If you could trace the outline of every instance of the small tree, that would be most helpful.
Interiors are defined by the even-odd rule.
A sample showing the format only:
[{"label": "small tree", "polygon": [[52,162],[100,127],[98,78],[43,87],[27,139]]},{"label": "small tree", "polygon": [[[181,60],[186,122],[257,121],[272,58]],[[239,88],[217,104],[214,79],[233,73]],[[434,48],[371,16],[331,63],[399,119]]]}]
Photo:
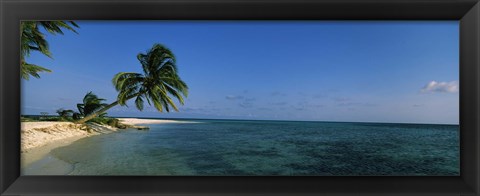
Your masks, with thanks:
[{"label": "small tree", "polygon": [[66,110],[62,108],[61,108],[56,111],[57,113],[62,119],[63,120],[68,119],[66,118],[71,117],[74,112],[73,110]]},{"label": "small tree", "polygon": [[49,113],[47,112],[40,112],[41,115],[40,119],[46,119],[47,118]]},{"label": "small tree", "polygon": [[[107,106],[109,104],[103,103],[106,99],[100,98],[92,92],[90,90],[84,97],[82,103],[77,104],[77,106],[78,112],[74,112],[72,116],[74,120],[78,120],[99,110],[103,107]],[[98,117],[103,117],[108,113],[103,113],[98,115]]]},{"label": "small tree", "polygon": [[[85,116],[89,115],[99,110],[103,107],[107,106],[109,104],[103,103],[105,100],[106,99],[100,98],[92,92],[91,91],[85,95],[82,103],[77,104],[77,108],[80,114],[80,115]],[[104,113],[99,116],[106,115],[106,113]]]}]

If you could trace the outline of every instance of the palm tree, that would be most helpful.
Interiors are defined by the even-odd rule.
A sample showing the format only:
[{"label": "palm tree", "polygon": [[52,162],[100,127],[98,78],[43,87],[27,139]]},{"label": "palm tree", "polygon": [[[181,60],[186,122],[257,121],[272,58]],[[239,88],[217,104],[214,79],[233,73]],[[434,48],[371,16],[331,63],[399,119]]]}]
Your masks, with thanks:
[{"label": "palm tree", "polygon": [[75,112],[72,110],[66,110],[62,108],[59,109],[55,112],[63,119],[64,119],[72,115]]},{"label": "palm tree", "polygon": [[117,105],[125,106],[128,99],[129,100],[135,98],[135,104],[137,109],[142,111],[144,107],[144,100],[146,100],[150,106],[153,102],[153,106],[160,112],[164,111],[169,112],[171,106],[176,112],[178,109],[170,95],[176,98],[180,104],[184,105],[184,97],[188,97],[188,88],[185,82],[182,81],[178,74],[175,57],[169,49],[162,45],[158,44],[154,44],[153,47],[144,54],[141,53],[137,55],[137,59],[139,60],[142,67],[143,73],[121,72],[115,75],[112,81],[118,93],[117,100],[94,113],[85,117],[85,118],[78,120],[77,123],[83,123],[103,113],[109,109]]},{"label": "palm tree", "polygon": [[[100,98],[92,92],[91,91],[85,95],[83,99],[83,103],[77,104],[77,108],[81,116],[86,116],[91,114],[97,111],[103,107],[107,106],[109,104],[103,103],[106,100],[101,98]],[[106,114],[107,113],[103,113],[99,115],[102,116]]]},{"label": "palm tree", "polygon": [[45,35],[40,31],[40,26],[48,32],[54,35],[59,34],[64,34],[62,29],[66,29],[77,33],[74,28],[74,27],[78,28],[79,27],[75,22],[71,21],[22,21],[21,24],[21,77],[26,80],[27,80],[32,76],[36,78],[40,78],[38,72],[51,72],[51,70],[45,68],[38,65],[33,64],[25,62],[25,58],[29,56],[31,51],[37,51],[51,58],[53,57],[50,52],[48,43],[45,39]]}]

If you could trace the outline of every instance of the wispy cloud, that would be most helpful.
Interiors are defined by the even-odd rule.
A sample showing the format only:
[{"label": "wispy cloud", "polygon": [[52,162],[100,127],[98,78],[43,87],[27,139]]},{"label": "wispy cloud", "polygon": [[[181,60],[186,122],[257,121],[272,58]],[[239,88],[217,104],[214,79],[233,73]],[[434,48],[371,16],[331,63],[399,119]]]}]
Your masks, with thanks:
[{"label": "wispy cloud", "polygon": [[73,100],[69,98],[65,98],[61,97],[62,98],[56,98],[60,101],[73,101]]},{"label": "wispy cloud", "polygon": [[459,91],[459,85],[458,81],[444,82],[431,81],[421,89],[421,92],[427,93],[431,92],[450,93],[455,93]]},{"label": "wispy cloud", "polygon": [[312,96],[313,98],[318,99],[327,97],[327,95],[325,94],[316,94]]},{"label": "wispy cloud", "polygon": [[356,102],[340,102],[342,103],[338,103],[337,106],[355,106],[370,107],[374,107],[378,105],[373,103]]},{"label": "wispy cloud", "polygon": [[232,101],[233,103],[237,103],[239,107],[244,108],[252,108],[254,104],[254,102],[258,99],[251,97],[247,97],[240,95],[227,95],[225,98],[228,100]]},{"label": "wispy cloud", "polygon": [[261,107],[256,109],[266,111],[270,111],[273,109],[265,107]]},{"label": "wispy cloud", "polygon": [[214,115],[225,112],[226,110],[225,108],[207,107],[182,107],[181,106],[180,111],[183,112],[190,114],[197,114],[210,115]]},{"label": "wispy cloud", "polygon": [[321,104],[310,104],[309,107],[313,107],[318,108],[325,107],[325,105]]},{"label": "wispy cloud", "polygon": [[22,108],[29,109],[44,110],[54,110],[59,108],[49,107],[51,108],[46,107],[42,107],[30,106],[22,106]]},{"label": "wispy cloud", "polygon": [[206,111],[202,108],[196,107],[184,107],[180,108],[181,111],[190,112],[201,112]]},{"label": "wispy cloud", "polygon": [[286,96],[286,93],[281,93],[283,92],[274,91],[276,92],[273,92],[269,95],[274,96]]},{"label": "wispy cloud", "polygon": [[335,101],[338,102],[346,102],[352,100],[350,98],[342,97],[337,97],[332,99]]},{"label": "wispy cloud", "polygon": [[240,107],[245,108],[252,108],[254,106],[254,102],[256,102],[256,98],[244,98],[243,101],[242,100],[239,104]]},{"label": "wispy cloud", "polygon": [[313,110],[318,110],[316,109],[325,107],[325,105],[316,103],[300,102],[298,102],[298,103],[294,105],[290,105],[290,108],[296,110],[300,111]]},{"label": "wispy cloud", "polygon": [[252,108],[253,107],[253,103],[251,102],[241,102],[243,103],[239,103],[239,106],[243,108]]},{"label": "wispy cloud", "polygon": [[337,106],[346,107],[352,107],[356,106],[367,107],[373,107],[377,106],[377,104],[366,102],[360,102],[350,99],[352,98],[344,97],[335,97],[337,98],[333,98],[333,99],[336,103]]},{"label": "wispy cloud", "polygon": [[244,97],[239,95],[227,95],[225,98],[228,100],[240,100],[244,99]]},{"label": "wispy cloud", "polygon": [[292,105],[290,105],[290,108],[298,111],[302,111],[308,109],[305,103],[300,102],[300,103]]}]

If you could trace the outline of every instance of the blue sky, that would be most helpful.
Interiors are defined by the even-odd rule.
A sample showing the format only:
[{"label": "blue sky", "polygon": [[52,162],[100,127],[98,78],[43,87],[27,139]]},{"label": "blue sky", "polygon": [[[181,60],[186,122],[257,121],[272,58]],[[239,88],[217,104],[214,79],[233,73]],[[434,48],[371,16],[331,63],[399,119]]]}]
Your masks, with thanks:
[{"label": "blue sky", "polygon": [[216,118],[292,120],[432,123],[458,124],[459,114],[458,82],[459,78],[459,27],[457,21],[386,21],[382,22],[362,21],[315,21],[310,22],[304,21],[155,21],[145,22],[79,21],[78,34],[68,32],[64,35],[46,35],[54,60],[34,52],[26,61],[52,69],[53,73],[43,73],[41,79],[31,79],[22,83],[22,114],[54,113],[57,108],[73,109],[90,90],[110,103],[116,99],[116,92],[111,83],[112,76],[119,72],[142,72],[136,55],[149,49],[155,43],[164,44],[176,54],[180,77],[189,85],[190,94],[184,106],[180,107],[180,112],[160,113],[147,105],[144,111],[137,111],[132,102],[126,107],[117,106],[107,112],[112,116],[153,117],[162,118]]}]

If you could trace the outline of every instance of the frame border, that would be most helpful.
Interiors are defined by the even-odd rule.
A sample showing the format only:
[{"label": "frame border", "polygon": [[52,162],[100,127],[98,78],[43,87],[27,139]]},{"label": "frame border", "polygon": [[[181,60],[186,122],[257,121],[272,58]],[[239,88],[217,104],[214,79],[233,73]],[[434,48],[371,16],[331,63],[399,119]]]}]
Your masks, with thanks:
[{"label": "frame border", "polygon": [[[107,0],[0,0],[0,75],[0,195],[50,195],[57,194],[98,195],[148,195],[152,194],[165,195],[173,194],[178,195],[388,195],[480,195],[480,115],[480,3],[476,0],[310,0],[156,0],[119,0],[115,1]],[[241,177],[133,176],[20,176],[20,131],[20,110],[20,78],[18,66],[20,54],[19,45],[20,39],[19,24],[20,20],[76,20],[251,20],[432,20],[460,20],[460,143],[461,177],[308,177],[304,176],[288,177],[269,177],[265,176]]]}]

